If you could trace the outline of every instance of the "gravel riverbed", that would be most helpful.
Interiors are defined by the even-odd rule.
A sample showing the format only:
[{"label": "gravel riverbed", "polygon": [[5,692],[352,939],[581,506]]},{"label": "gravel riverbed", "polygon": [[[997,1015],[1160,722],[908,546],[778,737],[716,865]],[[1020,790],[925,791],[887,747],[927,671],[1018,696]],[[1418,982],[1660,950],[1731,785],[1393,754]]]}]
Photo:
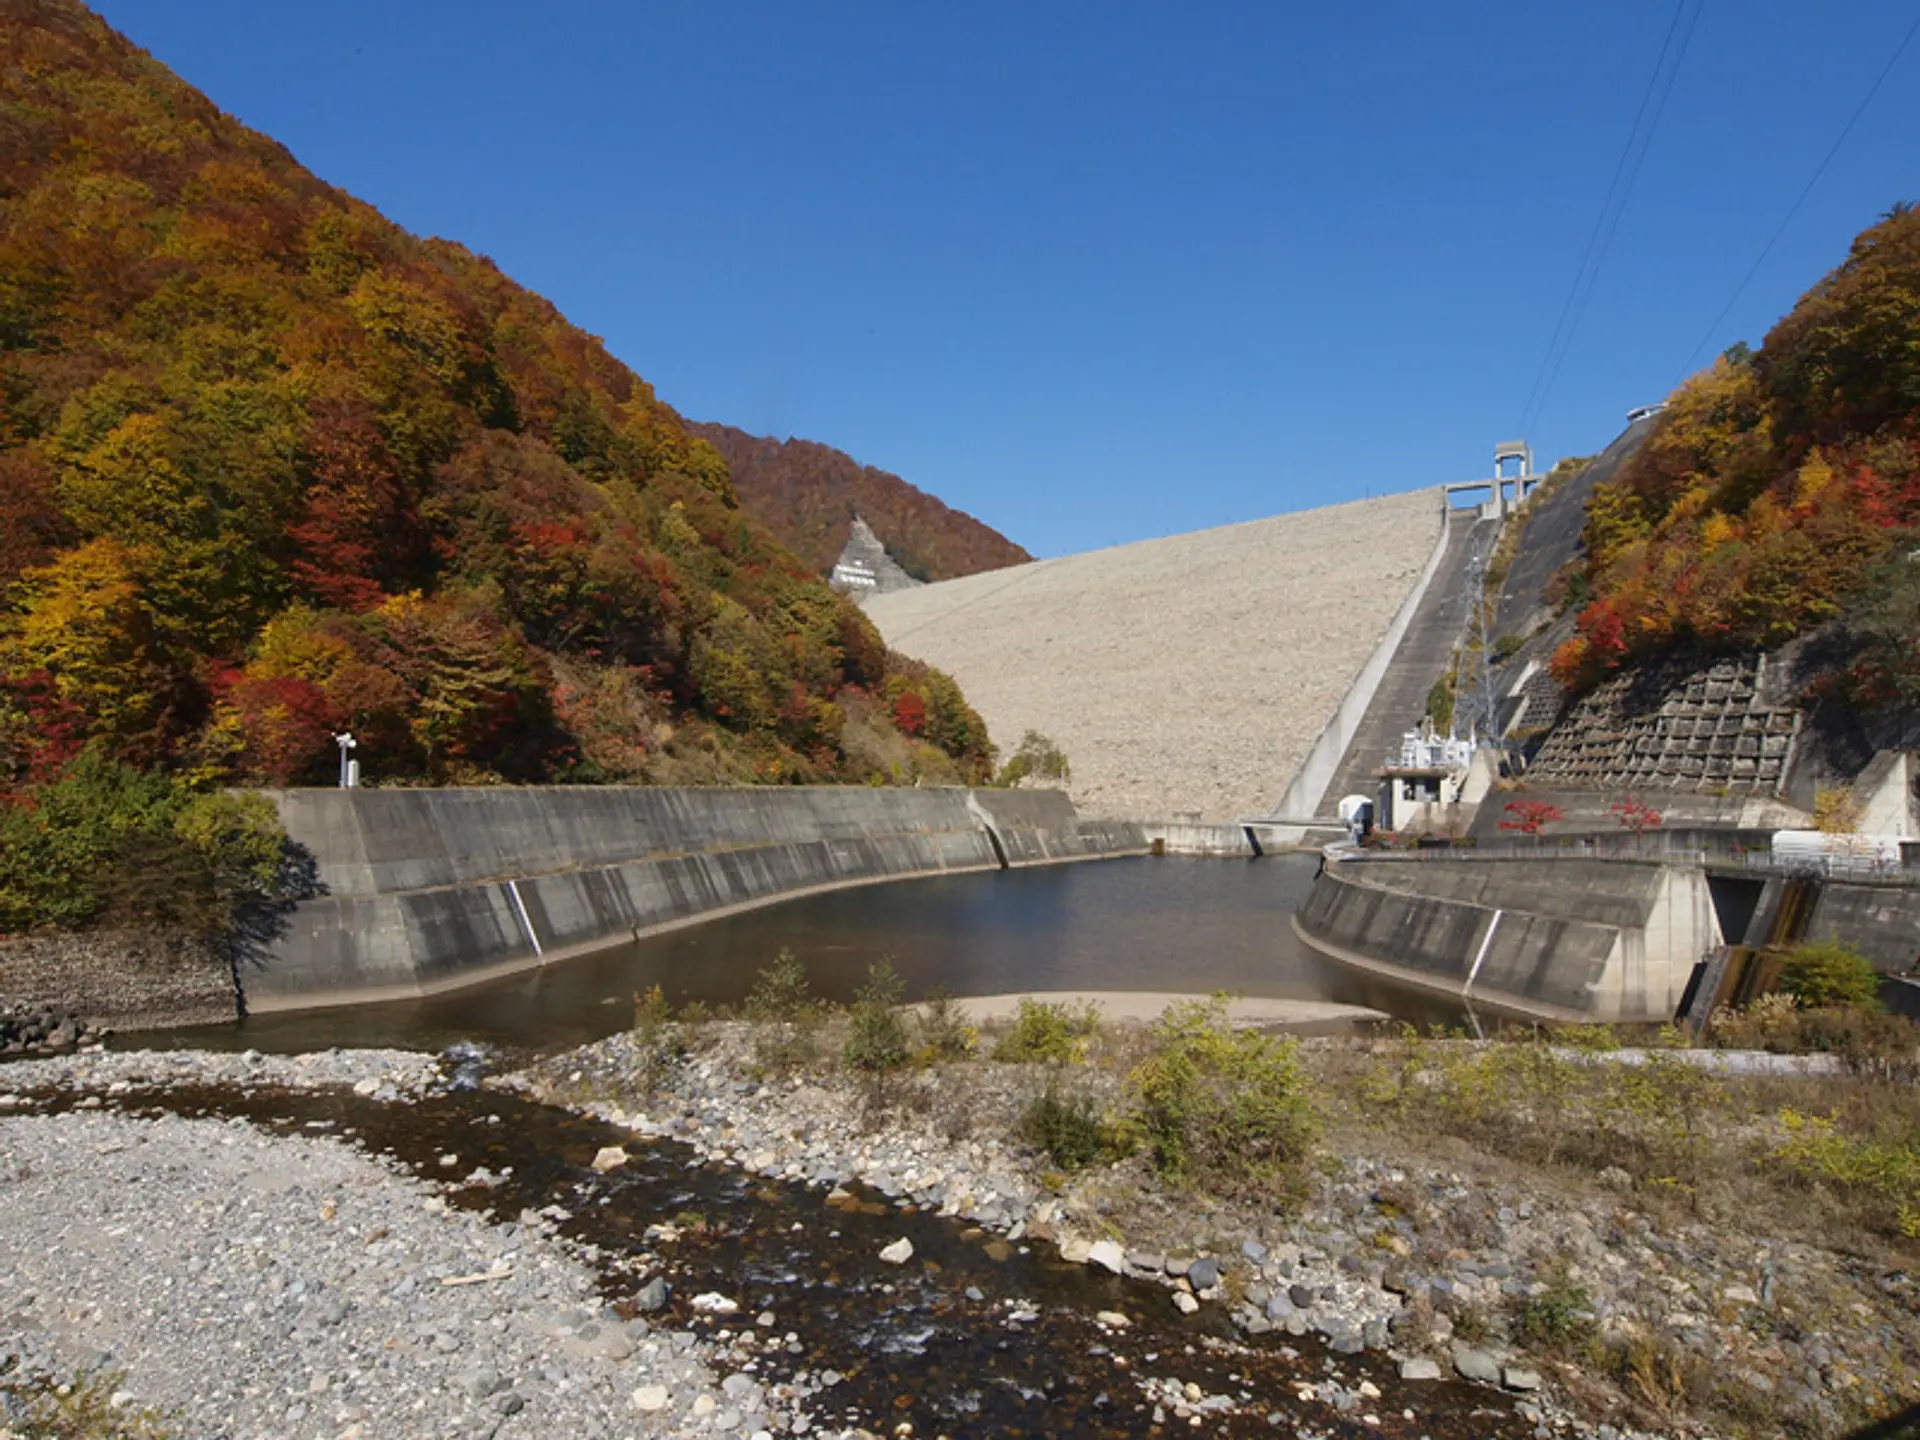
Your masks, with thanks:
[{"label": "gravel riverbed", "polygon": [[0,1434],[25,1382],[116,1374],[116,1402],[160,1413],[168,1434],[185,1437],[450,1437],[764,1434],[794,1428],[795,1411],[711,1342],[602,1309],[594,1271],[531,1212],[505,1224],[449,1207],[439,1189],[323,1130],[276,1136],[243,1121],[131,1115],[101,1108],[101,1097],[135,1104],[150,1087],[211,1084],[298,1090],[341,1085],[400,1104],[445,1078],[430,1056],[369,1050],[293,1058],[175,1053],[90,1054],[10,1065],[0,1072],[0,1373]]},{"label": "gravel riverbed", "polygon": [[[1056,1245],[1064,1259],[1165,1285],[1168,1304],[1184,1312],[1220,1306],[1245,1336],[1318,1337],[1336,1355],[1384,1355],[1413,1386],[1448,1377],[1475,1381],[1538,1424],[1538,1432],[1618,1440],[1637,1435],[1705,1436],[1723,1432],[1678,1418],[1654,1420],[1682,1367],[1704,1367],[1722,1403],[1753,1414],[1745,1434],[1839,1435],[1900,1402],[1920,1361],[1920,1285],[1912,1274],[1799,1239],[1676,1220],[1605,1184],[1581,1190],[1457,1155],[1446,1165],[1418,1155],[1350,1152],[1318,1170],[1300,1204],[1219,1203],[1163,1191],[1127,1169],[1060,1177],[1012,1137],[1021,1107],[1045,1083],[1040,1068],[972,1062],[901,1076],[879,1111],[844,1071],[766,1075],[749,1025],[716,1024],[664,1079],[641,1038],[624,1034],[548,1060],[505,1082],[648,1136],[670,1137],[761,1176],[826,1185],[862,1184],[1022,1244]],[[1539,1324],[1574,1323],[1627,1355],[1644,1354],[1644,1372],[1605,1380],[1577,1361],[1521,1343],[1508,1320],[1532,1302]]]}]

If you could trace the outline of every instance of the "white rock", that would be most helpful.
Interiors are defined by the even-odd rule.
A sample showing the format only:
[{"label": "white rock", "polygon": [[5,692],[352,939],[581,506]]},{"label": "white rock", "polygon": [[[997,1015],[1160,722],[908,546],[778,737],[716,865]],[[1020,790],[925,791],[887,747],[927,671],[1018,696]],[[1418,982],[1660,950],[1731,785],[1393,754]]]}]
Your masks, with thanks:
[{"label": "white rock", "polygon": [[1087,1258],[1087,1262],[1115,1274],[1125,1273],[1125,1261],[1123,1249],[1112,1240],[1103,1240],[1091,1245]]},{"label": "white rock", "polygon": [[1440,1365],[1431,1357],[1417,1356],[1403,1360],[1398,1370],[1402,1380],[1415,1381],[1437,1380],[1441,1378],[1442,1372]]},{"label": "white rock", "polygon": [[629,1157],[624,1148],[617,1146],[610,1146],[599,1149],[592,1162],[592,1169],[604,1173],[622,1167],[628,1162]]},{"label": "white rock", "polygon": [[634,1408],[639,1411],[649,1413],[663,1410],[668,1403],[669,1395],[665,1385],[651,1384],[640,1387],[634,1391],[631,1398]]},{"label": "white rock", "polygon": [[1189,1293],[1185,1291],[1175,1290],[1172,1296],[1173,1305],[1184,1314],[1194,1314],[1199,1308],[1199,1302]]},{"label": "white rock", "polygon": [[1126,1329],[1131,1323],[1127,1316],[1119,1312],[1104,1310],[1097,1312],[1096,1317],[1097,1322],[1110,1328],[1119,1329]]},{"label": "white rock", "polygon": [[878,1258],[887,1263],[894,1264],[903,1264],[913,1256],[914,1250],[911,1241],[905,1236],[880,1249]]},{"label": "white rock", "polygon": [[1076,1264],[1087,1263],[1094,1247],[1091,1242],[1079,1237],[1070,1237],[1061,1243],[1060,1252],[1063,1260]]},{"label": "white rock", "polygon": [[697,1418],[703,1418],[711,1414],[717,1407],[714,1398],[709,1394],[702,1393],[695,1401],[692,1407],[692,1414]]},{"label": "white rock", "polygon": [[735,1301],[717,1292],[704,1292],[692,1298],[691,1307],[697,1311],[723,1315],[736,1313],[740,1307]]},{"label": "white rock", "polygon": [[1760,1298],[1753,1289],[1745,1285],[1736,1284],[1726,1287],[1722,1292],[1723,1298],[1731,1304],[1750,1306],[1757,1306]]}]

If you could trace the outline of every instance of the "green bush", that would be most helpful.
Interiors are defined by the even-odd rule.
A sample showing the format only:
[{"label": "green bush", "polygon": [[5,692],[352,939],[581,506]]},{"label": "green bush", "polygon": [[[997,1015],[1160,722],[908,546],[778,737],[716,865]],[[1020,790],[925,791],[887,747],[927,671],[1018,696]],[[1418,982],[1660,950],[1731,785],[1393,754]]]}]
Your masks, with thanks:
[{"label": "green bush", "polygon": [[1007,788],[1016,787],[1029,777],[1065,784],[1070,782],[1071,772],[1067,757],[1050,738],[1030,728],[1024,734],[1018,746],[991,782],[997,787]]},{"label": "green bush", "polygon": [[1519,1297],[1513,1309],[1513,1331],[1516,1339],[1538,1351],[1564,1353],[1584,1347],[1595,1337],[1597,1330],[1591,1309],[1592,1297],[1586,1288],[1574,1282],[1563,1268],[1548,1278],[1540,1294]]},{"label": "green bush", "polygon": [[904,997],[904,984],[890,961],[883,959],[870,966],[866,982],[856,992],[843,1053],[846,1064],[856,1069],[875,1073],[904,1067],[910,1057],[909,1033],[898,1009]]},{"label": "green bush", "polygon": [[197,790],[158,774],[137,771],[90,750],[73,759],[57,779],[26,792],[26,804],[0,804],[0,934],[43,927],[76,928],[103,923],[149,924],[211,936],[228,930],[238,906],[275,895],[286,839],[272,804],[262,796]]},{"label": "green bush", "polygon": [[1295,1043],[1251,1030],[1234,1030],[1227,1021],[1225,996],[1185,1002],[1171,1006],[1154,1026],[1152,1051],[1128,1079],[1133,1102],[1130,1120],[1147,1146],[1152,1165],[1164,1178],[1189,1180],[1229,1192],[1263,1187],[1279,1179],[1304,1158],[1318,1129],[1309,1079],[1299,1064]]},{"label": "green bush", "polygon": [[1075,1063],[1084,1058],[1087,1040],[1098,1028],[1099,1014],[1097,1006],[1089,1002],[1076,1006],[1021,998],[1012,1026],[997,1042],[993,1051],[993,1059],[1011,1062]]},{"label": "green bush", "polygon": [[787,947],[782,947],[771,964],[757,973],[756,982],[745,997],[744,1009],[747,1019],[759,1023],[799,1021],[813,1017],[818,1009],[804,964]]},{"label": "green bush", "polygon": [[1086,1094],[1063,1095],[1051,1080],[1045,1090],[1027,1103],[1020,1118],[1017,1133],[1022,1141],[1049,1156],[1058,1169],[1071,1172],[1095,1163],[1108,1152],[1108,1128],[1096,1103]]},{"label": "green bush", "polygon": [[1854,950],[1836,941],[1802,943],[1784,961],[1780,975],[1780,988],[1806,1008],[1853,1006],[1868,1009],[1879,1009],[1879,979],[1870,961]]},{"label": "green bush", "polygon": [[966,1018],[962,1008],[945,987],[938,987],[922,1002],[914,1022],[916,1058],[923,1064],[972,1059],[978,1045],[978,1031]]}]

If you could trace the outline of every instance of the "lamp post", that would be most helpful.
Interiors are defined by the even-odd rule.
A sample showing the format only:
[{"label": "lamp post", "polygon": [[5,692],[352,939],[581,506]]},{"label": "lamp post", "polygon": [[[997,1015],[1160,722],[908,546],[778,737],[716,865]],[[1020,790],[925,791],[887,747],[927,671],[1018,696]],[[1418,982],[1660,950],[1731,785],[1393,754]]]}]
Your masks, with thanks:
[{"label": "lamp post", "polygon": [[340,750],[339,788],[352,788],[355,777],[352,773],[353,763],[350,758],[350,754],[357,746],[357,741],[351,732],[343,732],[333,737]]}]

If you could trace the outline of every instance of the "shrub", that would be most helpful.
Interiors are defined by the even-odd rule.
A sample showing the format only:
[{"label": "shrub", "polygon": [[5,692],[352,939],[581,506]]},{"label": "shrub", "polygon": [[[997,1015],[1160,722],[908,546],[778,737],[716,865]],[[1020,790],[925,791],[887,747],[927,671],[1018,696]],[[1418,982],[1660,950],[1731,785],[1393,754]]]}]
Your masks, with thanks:
[{"label": "shrub", "polygon": [[1274,1182],[1303,1159],[1317,1130],[1309,1080],[1299,1064],[1294,1043],[1252,1030],[1234,1030],[1227,1021],[1225,996],[1171,1005],[1154,1026],[1151,1052],[1128,1078],[1133,1104],[1130,1120],[1147,1146],[1152,1167],[1166,1178],[1191,1180],[1228,1191],[1250,1189]]},{"label": "shrub", "polygon": [[1803,1007],[1852,1006],[1867,1009],[1879,1009],[1879,980],[1870,961],[1842,943],[1829,941],[1802,944],[1785,960],[1780,973],[1780,987]]},{"label": "shrub", "polygon": [[1095,1163],[1108,1151],[1107,1129],[1095,1100],[1084,1094],[1063,1095],[1051,1080],[1044,1091],[1029,1102],[1021,1114],[1017,1132],[1021,1140],[1049,1156],[1060,1170],[1073,1171]]},{"label": "shrub", "polygon": [[1565,1353],[1585,1346],[1596,1334],[1590,1294],[1585,1287],[1574,1282],[1566,1270],[1561,1269],[1548,1277],[1540,1294],[1520,1297],[1513,1308],[1513,1330],[1516,1339],[1538,1351]]},{"label": "shrub", "polygon": [[756,981],[745,998],[744,1009],[747,1019],[760,1023],[800,1021],[818,1012],[805,966],[788,948],[782,947],[771,964],[758,972]]},{"label": "shrub", "polygon": [[843,1054],[846,1063],[856,1069],[873,1072],[898,1069],[909,1060],[909,1034],[898,1008],[904,997],[904,985],[890,960],[883,959],[870,966],[866,981],[856,993]]},{"label": "shrub", "polygon": [[1802,1113],[1788,1108],[1777,1115],[1785,1137],[1772,1149],[1772,1159],[1800,1183],[1825,1186],[1870,1203],[1888,1227],[1908,1239],[1920,1239],[1920,1131],[1876,1136],[1851,1135],[1840,1130],[1832,1119]]},{"label": "shrub", "polygon": [[1029,778],[1066,784],[1070,782],[1070,765],[1066,756],[1050,738],[1030,728],[1023,735],[1019,744],[994,778],[993,785],[1005,788],[1016,787]]},{"label": "shrub", "polygon": [[965,1019],[965,1013],[953,996],[943,987],[938,987],[923,1000],[914,1022],[917,1059],[924,1064],[973,1058],[978,1044],[978,1030]]},{"label": "shrub", "polygon": [[635,992],[632,1035],[637,1057],[633,1078],[645,1093],[652,1094],[666,1084],[686,1050],[682,1027],[674,1022],[670,1005],[657,983],[645,992]]},{"label": "shrub", "polygon": [[1076,1006],[1021,998],[1011,1029],[995,1044],[993,1059],[1012,1062],[1076,1063],[1084,1058],[1087,1040],[1098,1027],[1099,1014],[1097,1006],[1089,1002]]}]

